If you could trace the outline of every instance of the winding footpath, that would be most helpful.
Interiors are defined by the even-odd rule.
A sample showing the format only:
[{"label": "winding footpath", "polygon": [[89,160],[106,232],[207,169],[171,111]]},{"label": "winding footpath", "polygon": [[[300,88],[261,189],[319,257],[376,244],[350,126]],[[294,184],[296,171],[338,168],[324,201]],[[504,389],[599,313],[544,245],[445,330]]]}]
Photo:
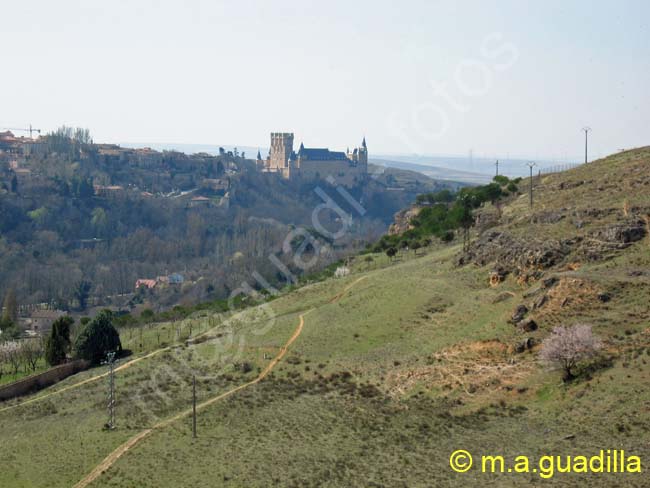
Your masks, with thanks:
[{"label": "winding footpath", "polygon": [[[74,384],[46,394],[0,409],[0,413],[19,407],[43,400],[59,394],[99,380],[108,376],[109,372],[107,372],[100,374]],[[143,360],[170,349],[170,347],[166,347],[154,351],[144,356],[139,357],[125,363],[115,369],[116,372],[122,371]]]},{"label": "winding footpath", "polygon": [[[73,488],[85,488],[107,470],[123,455],[151,434],[154,430],[163,428],[192,414],[193,409],[189,408],[174,416],[162,421],[132,437],[113,451],[85,477],[76,484]],[[292,335],[263,371],[254,379],[216,396],[197,405],[197,413],[207,407],[263,380],[283,358],[291,345],[301,335],[305,322],[304,317],[314,310],[313,308],[299,315],[299,322]],[[347,286],[339,293],[329,300],[329,303],[336,303],[355,285],[367,277],[363,276]]]}]

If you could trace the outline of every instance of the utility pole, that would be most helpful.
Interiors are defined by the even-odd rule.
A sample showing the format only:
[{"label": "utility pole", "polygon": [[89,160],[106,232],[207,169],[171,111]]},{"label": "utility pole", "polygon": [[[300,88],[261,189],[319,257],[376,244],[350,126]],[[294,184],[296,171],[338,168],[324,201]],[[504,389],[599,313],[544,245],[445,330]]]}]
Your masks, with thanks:
[{"label": "utility pole", "polygon": [[103,363],[109,365],[108,384],[109,382],[107,407],[108,413],[108,419],[107,426],[110,431],[116,428],[115,411],[116,400],[115,393],[115,352],[109,352],[107,355],[107,360]]},{"label": "utility pole", "polygon": [[497,159],[495,163],[496,169],[496,176],[500,175],[499,174],[499,160]]},{"label": "utility pole", "polygon": [[193,438],[197,438],[196,427],[196,378],[194,374],[193,376],[193,421],[192,428]]},{"label": "utility pole", "polygon": [[588,133],[592,130],[591,128],[587,126],[582,129],[584,131],[585,135],[585,150],[584,163],[587,164],[588,160]]},{"label": "utility pole", "polygon": [[529,165],[530,173],[530,206],[532,209],[533,205],[533,169],[536,165],[536,163],[532,162],[527,163],[528,167]]}]

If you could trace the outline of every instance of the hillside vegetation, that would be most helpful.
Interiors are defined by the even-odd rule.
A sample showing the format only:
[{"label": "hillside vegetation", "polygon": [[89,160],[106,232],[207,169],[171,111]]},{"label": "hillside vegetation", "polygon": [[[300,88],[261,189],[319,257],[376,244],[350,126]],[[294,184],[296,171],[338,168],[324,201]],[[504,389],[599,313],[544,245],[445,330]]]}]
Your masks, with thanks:
[{"label": "hillside vegetation", "polygon": [[[100,368],[82,373],[32,397],[14,400],[0,406],[0,442],[4,449],[0,487],[70,487],[128,487],[187,486],[207,487],[330,486],[362,487],[467,486],[647,486],[647,474],[558,474],[543,480],[539,473],[515,474],[454,473],[449,467],[449,454],[458,449],[512,459],[518,455],[596,455],[600,449],[620,449],[650,461],[650,319],[650,240],[647,221],[650,214],[650,147],[624,152],[565,173],[534,178],[535,205],[531,210],[527,194],[512,194],[496,207],[488,202],[479,208],[468,251],[464,252],[457,238],[446,244],[437,239],[417,254],[406,250],[390,261],[384,253],[369,253],[350,260],[350,273],[288,291],[269,302],[234,313],[203,312],[182,322],[154,324],[146,329],[145,338],[123,337],[123,347],[136,350],[135,360],[117,371],[118,429],[105,432],[106,379],[91,380],[105,370]],[[605,345],[599,360],[582,366],[575,380],[568,382],[538,361],[539,344],[556,325],[590,324]],[[198,381],[198,438],[193,440],[190,417],[192,376]],[[538,326],[525,328],[512,313],[525,306],[522,317]],[[528,179],[518,185],[526,190]]]},{"label": "hillside vegetation", "polygon": [[[216,156],[203,153],[189,155],[175,151],[132,150],[112,145],[93,143],[87,131],[64,128],[9,152],[0,150],[0,298],[13,290],[21,306],[48,304],[53,308],[93,315],[101,307],[138,312],[147,307],[159,311],[179,304],[188,305],[226,297],[256,270],[264,274],[271,283],[277,284],[276,267],[269,262],[269,254],[283,260],[281,250],[284,238],[293,226],[313,227],[313,210],[324,202],[312,185],[257,172],[253,161],[225,151]],[[368,210],[359,216],[330,183],[320,182],[323,192],[356,217],[345,235],[318,263],[323,266],[337,260],[341,252],[354,253],[361,241],[369,242],[382,233],[394,214],[420,192],[458,185],[438,182],[415,172],[390,169],[349,190]],[[183,274],[183,286],[159,286],[145,293],[134,293],[136,280],[165,277],[172,273]],[[318,215],[324,228],[337,228],[334,213],[322,212]],[[86,297],[80,300],[77,291],[81,285],[87,285]],[[293,266],[292,272],[299,275],[301,270]]]}]

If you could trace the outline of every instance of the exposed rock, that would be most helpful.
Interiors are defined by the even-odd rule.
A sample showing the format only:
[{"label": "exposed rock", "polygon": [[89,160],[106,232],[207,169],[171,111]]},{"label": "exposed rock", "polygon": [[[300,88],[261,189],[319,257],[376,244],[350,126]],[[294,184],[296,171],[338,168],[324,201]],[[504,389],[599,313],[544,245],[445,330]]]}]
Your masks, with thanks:
[{"label": "exposed rock", "polygon": [[490,285],[492,286],[496,286],[500,283],[504,281],[508,274],[508,271],[504,269],[505,268],[498,267],[490,273]]},{"label": "exposed rock", "polygon": [[559,282],[558,278],[554,276],[551,277],[547,278],[546,278],[542,280],[542,287],[545,289],[549,289],[553,287],[553,286]]},{"label": "exposed rock", "polygon": [[531,337],[528,337],[515,345],[515,352],[518,353],[522,353],[527,350],[529,350],[533,348],[535,344],[535,339]]},{"label": "exposed rock", "polygon": [[532,215],[532,222],[535,223],[549,224],[556,223],[562,220],[567,216],[559,212],[555,211],[546,211],[548,212],[543,212]]},{"label": "exposed rock", "polygon": [[517,323],[517,328],[524,332],[532,332],[538,329],[538,326],[534,320],[530,319],[523,319]]},{"label": "exposed rock", "polygon": [[540,297],[534,301],[532,309],[538,309],[542,307],[546,304],[548,300],[548,296],[545,294]]},{"label": "exposed rock", "polygon": [[647,232],[644,221],[640,219],[629,219],[606,227],[591,233],[581,244],[579,251],[585,258],[592,261],[601,260],[610,256],[612,252],[627,248],[633,243],[642,239],[646,236]]},{"label": "exposed rock", "polygon": [[498,212],[490,211],[484,211],[477,212],[475,219],[475,226],[479,233],[483,232],[490,228],[494,227],[499,224],[500,219]]},{"label": "exposed rock", "polygon": [[514,296],[510,293],[506,292],[502,293],[501,293],[495,297],[492,301],[493,304],[499,303],[507,300],[512,298]]},{"label": "exposed rock", "polygon": [[403,233],[413,228],[411,224],[411,220],[419,214],[423,207],[416,205],[414,205],[409,208],[402,210],[394,215],[394,223],[390,225],[388,232],[389,235],[398,235]]},{"label": "exposed rock", "polygon": [[529,311],[528,307],[523,304],[519,304],[521,305],[518,305],[513,313],[510,321],[515,324],[519,323],[525,316]]},{"label": "exposed rock", "polygon": [[646,230],[644,221],[640,219],[631,219],[626,222],[614,224],[596,233],[595,237],[602,239],[609,242],[613,242],[627,244],[638,241],[644,238],[646,234]]},{"label": "exposed rock", "polygon": [[474,245],[472,249],[459,260],[459,264],[464,264],[472,261],[482,266],[494,262],[499,267],[512,272],[516,270],[537,270],[544,269],[559,263],[570,253],[574,242],[568,241],[563,242],[556,240],[528,238],[516,238],[508,233],[494,230],[484,233]]}]

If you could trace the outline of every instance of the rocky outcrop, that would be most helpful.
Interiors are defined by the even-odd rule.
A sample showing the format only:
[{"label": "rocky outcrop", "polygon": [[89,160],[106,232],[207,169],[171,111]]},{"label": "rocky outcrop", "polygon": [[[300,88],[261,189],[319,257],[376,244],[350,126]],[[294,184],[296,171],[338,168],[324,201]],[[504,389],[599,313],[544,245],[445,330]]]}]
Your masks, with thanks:
[{"label": "rocky outcrop", "polygon": [[584,259],[591,261],[597,261],[609,257],[613,252],[624,249],[636,242],[644,238],[647,234],[647,228],[644,220],[637,218],[631,218],[609,225],[592,232],[582,241],[577,253]]},{"label": "rocky outcrop", "polygon": [[532,350],[536,343],[535,339],[531,337],[526,338],[520,341],[515,345],[514,349],[516,353],[522,353],[526,351],[527,350]]},{"label": "rocky outcrop", "polygon": [[538,329],[538,326],[536,322],[532,319],[523,319],[517,323],[517,327],[520,331],[525,332],[532,332]]},{"label": "rocky outcrop", "polygon": [[416,217],[422,209],[422,207],[415,205],[410,207],[399,212],[395,214],[394,219],[394,223],[390,225],[388,232],[389,235],[399,235],[413,228],[411,224],[411,220]]},{"label": "rocky outcrop", "polygon": [[519,304],[515,309],[511,317],[510,322],[514,324],[516,324],[522,320],[523,320],[526,315],[529,311],[528,307],[523,304]]},{"label": "rocky outcrop", "polygon": [[468,262],[474,262],[482,266],[491,263],[495,263],[503,270],[512,271],[530,269],[543,269],[548,268],[559,263],[570,253],[575,242],[570,240],[545,240],[517,238],[506,232],[494,230],[485,233],[474,243],[472,249],[460,258],[459,264],[464,264]]}]

